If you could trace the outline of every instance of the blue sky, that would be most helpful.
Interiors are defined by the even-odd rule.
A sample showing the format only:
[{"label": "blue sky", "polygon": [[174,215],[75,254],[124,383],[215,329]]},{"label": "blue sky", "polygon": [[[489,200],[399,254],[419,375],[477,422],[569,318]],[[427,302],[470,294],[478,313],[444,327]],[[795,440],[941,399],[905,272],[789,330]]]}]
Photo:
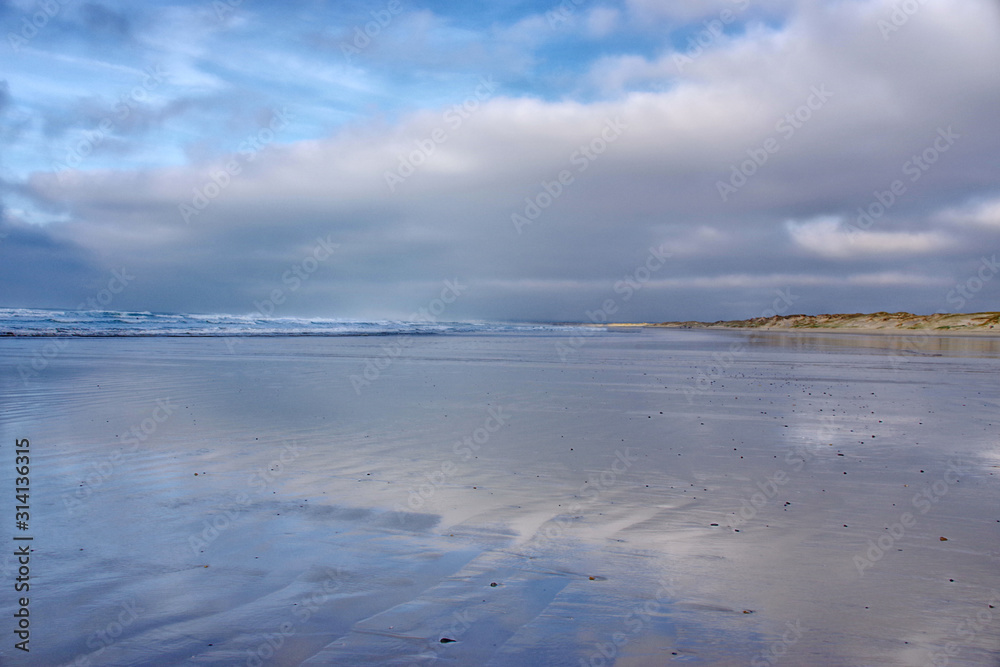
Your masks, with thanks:
[{"label": "blue sky", "polygon": [[[982,280],[1000,235],[999,120],[1000,11],[987,0],[900,4],[881,0],[775,0],[494,2],[481,6],[439,2],[45,2],[0,0],[0,306],[72,307],[95,293],[122,267],[137,276],[108,308],[250,314],[276,288],[287,296],[273,314],[354,318],[405,317],[435,297],[446,279],[469,285],[444,318],[581,320],[610,298],[622,320],[751,318],[769,310],[779,292],[796,295],[787,312],[997,310],[998,281]],[[319,238],[338,247],[292,289],[281,277],[310,257]],[[652,251],[670,256],[647,265]]]}]

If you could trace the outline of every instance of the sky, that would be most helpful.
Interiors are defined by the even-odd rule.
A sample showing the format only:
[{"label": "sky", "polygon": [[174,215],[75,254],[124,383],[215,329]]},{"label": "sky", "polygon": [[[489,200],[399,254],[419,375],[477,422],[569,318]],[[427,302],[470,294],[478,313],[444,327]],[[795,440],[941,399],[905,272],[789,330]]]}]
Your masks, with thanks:
[{"label": "sky", "polygon": [[464,3],[412,0],[271,3],[258,0],[111,2],[0,0],[0,307],[75,308],[88,303],[112,310],[403,320],[433,304],[439,320],[566,321],[709,321],[795,313],[906,311],[919,313],[1000,311],[1000,3],[994,0],[582,0]]}]

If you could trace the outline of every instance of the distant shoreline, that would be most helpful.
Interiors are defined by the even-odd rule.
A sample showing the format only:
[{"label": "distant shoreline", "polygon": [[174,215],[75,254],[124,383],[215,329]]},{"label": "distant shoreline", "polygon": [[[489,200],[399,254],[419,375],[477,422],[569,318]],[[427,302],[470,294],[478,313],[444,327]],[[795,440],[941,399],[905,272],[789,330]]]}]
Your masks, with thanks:
[{"label": "distant shoreline", "polygon": [[891,313],[879,312],[871,313],[806,315],[802,314],[755,318],[744,320],[705,322],[692,321],[630,324],[626,323],[612,323],[606,326],[688,329],[743,330],[779,332],[803,332],[881,334],[956,335],[991,335],[1000,336],[1000,312],[986,312],[966,314],[950,314],[916,315],[904,312]]}]

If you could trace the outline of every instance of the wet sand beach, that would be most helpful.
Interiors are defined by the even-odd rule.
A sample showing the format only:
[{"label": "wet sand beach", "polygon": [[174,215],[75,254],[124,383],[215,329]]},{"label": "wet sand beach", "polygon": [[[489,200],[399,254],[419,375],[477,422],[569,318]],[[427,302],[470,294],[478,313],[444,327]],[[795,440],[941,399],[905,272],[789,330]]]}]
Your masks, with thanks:
[{"label": "wet sand beach", "polygon": [[[43,369],[23,380],[14,369],[47,341],[18,338],[0,340],[3,489],[14,489],[13,442],[31,440],[31,653],[13,650],[13,599],[4,595],[3,665],[424,665],[970,665],[1000,665],[1000,470],[997,339],[940,336],[922,347],[881,336],[655,329],[595,331],[465,334],[413,336],[69,339]],[[0,556],[6,587],[14,580],[16,557]],[[12,501],[3,522],[14,525]]]}]

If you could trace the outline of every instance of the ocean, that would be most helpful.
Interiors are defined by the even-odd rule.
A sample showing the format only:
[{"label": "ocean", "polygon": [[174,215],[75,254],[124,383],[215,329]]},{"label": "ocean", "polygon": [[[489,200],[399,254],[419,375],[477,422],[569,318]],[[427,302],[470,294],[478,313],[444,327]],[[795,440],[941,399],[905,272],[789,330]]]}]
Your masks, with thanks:
[{"label": "ocean", "polygon": [[389,320],[365,321],[324,318],[269,318],[254,314],[179,314],[136,311],[0,308],[0,336],[51,336],[74,337],[148,336],[339,336],[464,333],[491,332],[566,331],[574,328],[570,325],[522,323],[471,322],[440,322],[430,318],[419,321],[399,321]]}]

